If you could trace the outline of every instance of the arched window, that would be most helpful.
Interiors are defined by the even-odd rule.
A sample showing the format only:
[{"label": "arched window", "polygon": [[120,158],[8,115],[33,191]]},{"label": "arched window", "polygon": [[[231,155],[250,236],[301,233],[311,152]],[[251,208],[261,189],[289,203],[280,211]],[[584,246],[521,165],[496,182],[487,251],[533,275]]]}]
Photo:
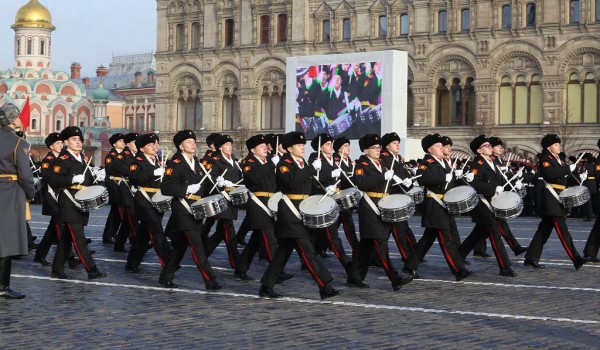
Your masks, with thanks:
[{"label": "arched window", "polygon": [[500,87],[499,120],[499,124],[512,124],[513,118],[513,93],[510,78],[506,76],[502,78]]},{"label": "arched window", "polygon": [[42,38],[40,40],[40,55],[45,55],[45,40],[46,39]]},{"label": "arched window", "polygon": [[262,120],[261,127],[266,130],[275,129],[284,129],[285,101],[285,90],[281,95],[276,87],[272,93],[269,93],[268,88],[264,86],[261,101]]},{"label": "arched window", "polygon": [[16,47],[17,55],[21,55],[21,41],[19,37],[16,38],[17,49]]},{"label": "arched window", "polygon": [[527,85],[525,81],[525,77],[520,74],[517,78],[515,86],[515,113],[514,124],[526,124],[528,117],[528,90]]},{"label": "arched window", "polygon": [[268,15],[264,15],[260,17],[260,44],[263,45],[269,44],[270,40],[269,41],[270,27],[270,18]]},{"label": "arched window", "polygon": [[31,129],[33,130],[37,130],[38,126],[37,123],[37,119],[33,119],[32,117],[31,122]]},{"label": "arched window", "polygon": [[400,35],[408,35],[409,29],[409,18],[408,14],[402,14],[400,17]]},{"label": "arched window", "polygon": [[448,27],[447,16],[447,11],[443,10],[438,12],[438,32],[443,33],[447,32]]},{"label": "arched window", "polygon": [[569,15],[570,23],[573,24],[579,24],[580,22],[580,1],[578,0],[571,0],[569,6]]},{"label": "arched window", "polygon": [[595,80],[594,74],[590,73],[586,74],[582,83],[579,75],[575,73],[572,73],[569,79],[567,87],[567,121],[570,123],[598,123],[599,118],[598,115],[598,86]]},{"label": "arched window", "polygon": [[436,125],[449,125],[450,98],[448,89],[446,86],[446,80],[442,78],[438,80],[438,85],[436,89]]},{"label": "arched window", "polygon": [[387,20],[387,16],[379,16],[378,23],[378,27],[379,31],[378,34],[379,38],[383,38],[387,37],[387,29],[388,25]]},{"label": "arched window", "polygon": [[237,90],[232,94],[226,89],[225,93],[223,97],[222,110],[223,130],[236,130],[240,126],[239,103],[239,99],[237,95]]},{"label": "arched window", "polygon": [[538,124],[542,122],[542,116],[543,112],[542,107],[542,92],[539,75],[533,75],[529,84],[524,76],[518,75],[513,86],[508,76],[503,77],[500,88],[499,124]]},{"label": "arched window", "polygon": [[502,7],[502,28],[509,29],[512,27],[512,9],[511,5],[506,5]]},{"label": "arched window", "polygon": [[542,88],[540,83],[540,79],[539,75],[533,75],[529,89],[530,91],[530,100],[529,123],[532,124],[538,124],[542,123],[543,109],[543,103]]},{"label": "arched window", "polygon": [[330,40],[331,31],[330,22],[329,20],[324,20],[322,23],[322,41],[325,42],[329,42]]},{"label": "arched window", "polygon": [[176,29],[176,50],[179,51],[183,51],[185,46],[185,29],[184,24],[177,24]]},{"label": "arched window", "polygon": [[579,82],[579,75],[576,73],[572,73],[569,78],[567,89],[567,121],[570,123],[579,123],[581,120],[581,109],[582,105],[581,96],[581,86]]},{"label": "arched window", "polygon": [[192,22],[191,37],[191,49],[196,51],[199,47],[200,41],[200,23],[196,22],[194,22],[193,24]]},{"label": "arched window", "polygon": [[351,20],[348,18],[344,18],[342,24],[343,30],[343,34],[342,36],[344,40],[350,40],[351,36]]},{"label": "arched window", "polygon": [[56,131],[58,132],[62,130],[62,120],[60,119],[58,120],[56,120]]},{"label": "arched window", "polygon": [[407,126],[410,126],[409,127],[414,125],[414,106],[413,101],[414,99],[411,87],[412,82],[411,80],[407,80],[407,86],[408,84],[407,91]]},{"label": "arched window", "polygon": [[27,38],[27,49],[26,53],[27,55],[31,55],[32,53],[32,49],[33,43],[32,38]]},{"label": "arched window", "polygon": [[583,86],[583,104],[584,108],[583,113],[583,123],[598,123],[598,88],[595,79],[594,74],[588,73],[585,78]]},{"label": "arched window", "polygon": [[528,3],[526,6],[526,27],[535,27],[536,25],[536,7],[535,3]]},{"label": "arched window", "polygon": [[[181,92],[177,104],[178,126],[179,130],[184,129],[199,130],[202,126],[202,103],[198,97],[188,97],[186,100],[183,96],[183,92]],[[154,115],[149,115],[149,129],[154,130]],[[190,90],[189,94],[191,94]]]},{"label": "arched window", "polygon": [[232,19],[226,19],[225,22],[224,43],[224,47],[229,47],[233,46],[234,38],[234,20]]},{"label": "arched window", "polygon": [[466,32],[470,30],[470,9],[463,9],[461,12],[461,31],[462,31]]},{"label": "arched window", "polygon": [[279,14],[278,17],[278,27],[277,31],[278,35],[277,38],[278,42],[286,42],[287,40],[287,29],[288,23],[287,18],[287,14]]},{"label": "arched window", "polygon": [[595,0],[595,19],[597,22],[600,21],[600,0]]}]

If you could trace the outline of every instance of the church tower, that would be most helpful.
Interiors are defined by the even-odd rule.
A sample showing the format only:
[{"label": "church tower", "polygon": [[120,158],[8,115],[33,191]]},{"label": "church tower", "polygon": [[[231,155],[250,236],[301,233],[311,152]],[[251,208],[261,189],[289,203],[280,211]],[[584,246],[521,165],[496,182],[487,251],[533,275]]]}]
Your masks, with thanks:
[{"label": "church tower", "polygon": [[52,25],[51,15],[48,9],[41,4],[38,0],[31,0],[19,9],[15,17],[15,22],[11,27],[15,32],[15,68],[31,68],[36,70],[47,69],[51,69],[51,62],[50,58],[51,50],[51,32],[55,30],[55,26]]}]

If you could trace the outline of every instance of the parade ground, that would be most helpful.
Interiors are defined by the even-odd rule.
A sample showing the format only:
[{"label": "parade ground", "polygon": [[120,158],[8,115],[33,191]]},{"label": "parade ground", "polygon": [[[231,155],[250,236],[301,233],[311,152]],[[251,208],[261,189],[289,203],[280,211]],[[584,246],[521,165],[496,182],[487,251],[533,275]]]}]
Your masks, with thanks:
[{"label": "parade ground", "polygon": [[[24,300],[0,300],[0,349],[253,349],[322,348],[419,349],[442,348],[463,349],[488,348],[587,349],[600,347],[600,264],[587,264],[576,272],[555,233],[550,236],[540,262],[547,268],[536,270],[523,266],[523,256],[516,257],[507,247],[517,277],[500,277],[495,258],[468,258],[475,275],[456,283],[436,242],[418,271],[425,279],[414,281],[395,293],[382,269],[372,266],[365,281],[371,289],[347,288],[344,269],[332,253],[330,259],[321,258],[334,277],[333,286],[344,291],[338,296],[321,302],[316,285],[307,272],[301,271],[298,256],[293,254],[285,270],[297,276],[274,288],[285,297],[271,300],[258,297],[259,280],[268,263],[256,258],[248,273],[256,280],[244,282],[234,279],[223,243],[209,259],[223,288],[214,292],[206,292],[202,278],[188,251],[175,278],[178,289],[164,289],[158,283],[160,267],[154,250],[149,250],[142,265],[143,275],[131,274],[124,270],[127,253],[114,253],[112,245],[102,245],[101,237],[109,207],[92,212],[86,231],[99,269],[109,274],[106,278],[89,281],[82,266],[66,270],[73,280],[50,279],[51,268],[32,263],[34,252],[13,263],[12,288],[27,295]],[[528,245],[539,223],[538,217],[522,217],[509,221],[514,234],[524,247]],[[581,252],[593,223],[574,218],[567,221],[577,249]],[[41,206],[34,204],[31,228],[40,241],[48,223],[48,217],[41,216]],[[457,217],[461,239],[469,234],[473,226],[469,217]],[[403,265],[394,242],[390,239],[392,261],[400,271]],[[412,217],[409,222],[417,238],[421,237],[420,217]],[[241,211],[235,227],[240,225],[245,212]],[[50,262],[54,254],[54,246],[47,257]],[[346,249],[350,249],[340,229]]]}]

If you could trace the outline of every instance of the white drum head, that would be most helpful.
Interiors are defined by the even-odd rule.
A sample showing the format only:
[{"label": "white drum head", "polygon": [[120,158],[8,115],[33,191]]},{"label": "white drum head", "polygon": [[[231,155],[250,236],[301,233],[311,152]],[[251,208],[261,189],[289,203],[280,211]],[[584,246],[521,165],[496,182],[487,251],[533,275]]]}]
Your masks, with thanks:
[{"label": "white drum head", "polygon": [[192,204],[195,205],[197,205],[206,203],[210,203],[216,201],[218,201],[225,196],[221,195],[223,194],[217,194],[215,195],[209,196],[201,199]]},{"label": "white drum head", "polygon": [[459,186],[454,188],[453,188],[446,192],[443,198],[445,202],[455,203],[463,201],[468,199],[477,193],[472,187],[468,186]]},{"label": "white drum head", "polygon": [[[303,200],[300,204],[299,208],[302,213],[310,215],[316,215],[328,213],[335,209],[337,205],[336,201],[332,198],[327,196],[322,199],[323,195],[313,195]],[[320,204],[318,202],[321,200]]]},{"label": "white drum head", "polygon": [[174,197],[170,196],[166,196],[161,193],[159,189],[159,192],[155,193],[153,197],[152,196],[152,201],[158,203],[163,201],[172,199]]},{"label": "white drum head", "polygon": [[570,197],[580,195],[584,193],[584,192],[588,190],[587,187],[583,186],[575,186],[567,188],[560,193],[559,197]]},{"label": "white drum head", "polygon": [[230,195],[234,195],[240,193],[248,192],[248,190],[245,186],[241,186],[229,192]]},{"label": "white drum head", "polygon": [[407,206],[412,202],[412,198],[410,196],[402,194],[394,194],[383,198],[377,203],[378,207],[385,209],[394,209],[403,208]]},{"label": "white drum head", "polygon": [[347,197],[357,191],[359,189],[352,187],[350,188],[349,188],[342,190],[339,192],[333,195],[332,197],[335,201],[335,199],[343,198]]},{"label": "white drum head", "polygon": [[274,194],[268,199],[268,208],[273,211],[276,212],[277,212],[278,208],[278,204],[280,200],[281,200],[283,195],[282,192],[278,192]]},{"label": "white drum head", "polygon": [[80,190],[75,194],[74,198],[78,200],[83,200],[92,199],[100,196],[106,191],[107,191],[106,187],[98,185],[94,185]]},{"label": "white drum head", "polygon": [[411,194],[415,194],[423,192],[423,189],[420,187],[414,187],[412,188],[406,193]]},{"label": "white drum head", "polygon": [[499,209],[509,209],[517,207],[522,201],[520,196],[518,193],[510,192],[502,192],[492,198],[491,203],[492,207]]}]

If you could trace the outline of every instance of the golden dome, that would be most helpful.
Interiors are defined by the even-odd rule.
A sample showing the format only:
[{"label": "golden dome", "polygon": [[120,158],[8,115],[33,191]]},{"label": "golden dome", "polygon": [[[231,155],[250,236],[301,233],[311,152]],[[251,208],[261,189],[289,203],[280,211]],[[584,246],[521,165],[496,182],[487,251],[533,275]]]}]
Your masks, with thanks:
[{"label": "golden dome", "polygon": [[19,9],[15,17],[15,24],[10,27],[13,28],[44,28],[53,30],[56,28],[52,24],[52,19],[49,10],[41,4],[40,4],[38,0],[31,0]]}]

